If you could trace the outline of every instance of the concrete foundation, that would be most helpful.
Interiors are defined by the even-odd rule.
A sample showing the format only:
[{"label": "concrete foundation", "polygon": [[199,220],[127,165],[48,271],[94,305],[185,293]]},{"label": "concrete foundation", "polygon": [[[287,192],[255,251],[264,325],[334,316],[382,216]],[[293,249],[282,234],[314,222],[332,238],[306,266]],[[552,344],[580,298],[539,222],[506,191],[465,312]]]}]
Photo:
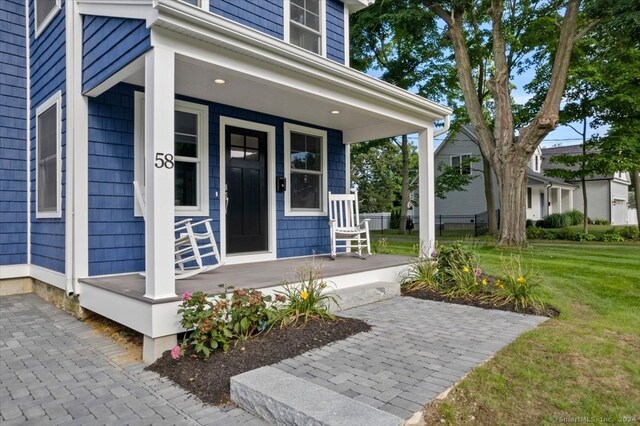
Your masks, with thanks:
[{"label": "concrete foundation", "polygon": [[87,314],[80,305],[77,295],[69,297],[64,290],[53,286],[38,280],[33,280],[33,292],[43,299],[54,305],[54,306],[71,314],[82,321],[86,318]]},{"label": "concrete foundation", "polygon": [[335,300],[330,302],[329,309],[331,312],[335,312],[373,303],[383,300],[399,296],[400,294],[400,284],[396,282],[373,282],[373,283],[344,288],[335,289],[328,292],[327,294],[335,297]]},{"label": "concrete foundation", "polygon": [[173,349],[177,344],[177,335],[171,335],[154,338],[144,335],[143,346],[143,361],[149,365],[162,356],[165,351]]},{"label": "concrete foundation", "polygon": [[0,280],[0,296],[5,296],[19,294],[24,294],[33,292],[33,280],[29,277],[20,278],[4,279]]}]

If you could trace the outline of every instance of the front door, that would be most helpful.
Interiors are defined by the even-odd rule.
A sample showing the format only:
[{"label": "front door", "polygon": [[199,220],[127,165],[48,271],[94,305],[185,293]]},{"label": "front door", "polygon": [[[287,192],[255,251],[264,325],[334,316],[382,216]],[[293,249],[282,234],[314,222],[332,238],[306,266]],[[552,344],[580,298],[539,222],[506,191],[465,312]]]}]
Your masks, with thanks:
[{"label": "front door", "polygon": [[227,201],[226,216],[226,254],[259,252],[268,250],[268,213],[267,190],[267,133],[263,132],[236,127],[226,126],[225,140]]}]

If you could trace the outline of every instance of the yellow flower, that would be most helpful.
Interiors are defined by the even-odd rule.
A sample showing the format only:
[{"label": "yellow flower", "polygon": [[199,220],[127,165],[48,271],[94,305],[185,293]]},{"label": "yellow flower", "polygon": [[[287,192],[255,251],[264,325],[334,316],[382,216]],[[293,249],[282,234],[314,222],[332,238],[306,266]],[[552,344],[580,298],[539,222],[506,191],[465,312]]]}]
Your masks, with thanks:
[{"label": "yellow flower", "polygon": [[498,279],[495,283],[495,286],[499,288],[503,288],[504,287],[503,283],[499,280]]},{"label": "yellow flower", "polygon": [[488,283],[487,279],[485,278],[484,277],[481,281],[482,285],[486,286]]},{"label": "yellow flower", "polygon": [[300,294],[300,297],[304,300],[306,300],[309,296],[309,295],[306,291],[302,291]]},{"label": "yellow flower", "polygon": [[524,284],[526,281],[525,277],[524,276],[520,276],[516,279],[516,283],[520,284]]},{"label": "yellow flower", "polygon": [[469,268],[465,266],[465,268],[464,266],[462,270],[464,273],[468,273],[469,272]]}]

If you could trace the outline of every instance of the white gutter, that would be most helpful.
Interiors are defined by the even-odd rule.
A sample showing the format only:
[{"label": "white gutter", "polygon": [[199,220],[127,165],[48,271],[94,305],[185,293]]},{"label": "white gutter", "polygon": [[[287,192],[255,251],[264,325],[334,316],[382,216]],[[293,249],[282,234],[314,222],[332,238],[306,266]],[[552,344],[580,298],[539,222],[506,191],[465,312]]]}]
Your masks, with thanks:
[{"label": "white gutter", "polygon": [[438,129],[437,132],[434,128],[434,133],[433,138],[437,137],[447,132],[450,128],[450,115],[447,114],[444,118],[444,126],[442,129]]}]

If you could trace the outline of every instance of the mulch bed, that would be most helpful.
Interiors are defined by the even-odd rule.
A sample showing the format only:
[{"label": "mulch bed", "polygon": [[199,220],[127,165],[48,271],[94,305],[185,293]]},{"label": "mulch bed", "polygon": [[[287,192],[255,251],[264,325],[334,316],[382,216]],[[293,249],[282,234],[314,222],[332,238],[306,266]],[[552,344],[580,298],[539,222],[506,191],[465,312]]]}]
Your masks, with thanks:
[{"label": "mulch bed", "polygon": [[177,360],[171,358],[170,351],[166,351],[161,358],[146,368],[169,379],[207,403],[220,404],[228,401],[231,377],[238,374],[287,359],[335,341],[344,339],[359,332],[369,331],[371,327],[363,321],[356,319],[337,317],[334,321],[313,320],[296,327],[291,326],[282,328],[274,327],[269,333],[251,339],[230,348],[227,352],[215,351],[207,360],[189,353]]},{"label": "mulch bed", "polygon": [[550,317],[555,317],[559,315],[560,311],[551,306],[546,306],[541,309],[534,309],[530,307],[524,310],[516,311],[515,307],[513,303],[502,305],[498,305],[486,300],[470,298],[450,297],[441,293],[428,289],[419,289],[411,291],[407,291],[403,289],[402,291],[402,295],[428,300],[466,305],[489,309],[493,309],[535,315],[540,315]]}]

